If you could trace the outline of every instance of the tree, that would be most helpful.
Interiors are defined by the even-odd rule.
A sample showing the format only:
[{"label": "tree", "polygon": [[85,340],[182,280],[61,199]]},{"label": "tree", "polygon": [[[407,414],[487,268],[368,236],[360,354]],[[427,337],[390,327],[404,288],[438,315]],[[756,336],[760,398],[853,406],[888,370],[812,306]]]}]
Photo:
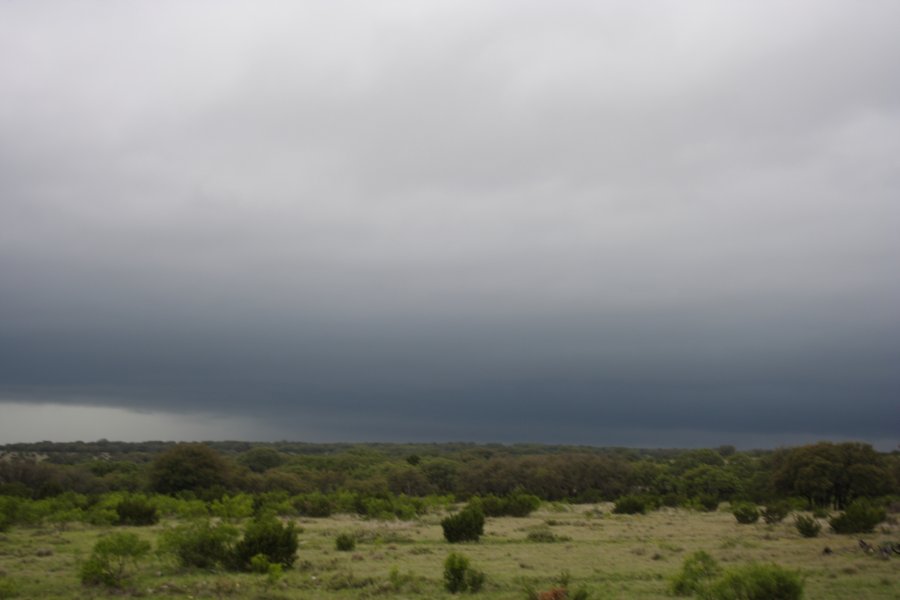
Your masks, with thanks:
[{"label": "tree", "polygon": [[150,471],[151,487],[157,492],[171,494],[183,491],[206,492],[213,489],[226,487],[229,480],[230,470],[228,465],[218,452],[202,444],[178,444],[162,453],[154,460]]},{"label": "tree", "polygon": [[721,467],[715,467],[704,464],[689,470],[682,475],[681,480],[683,494],[688,497],[708,495],[720,501],[729,500],[738,490],[741,484],[736,477]]},{"label": "tree", "polygon": [[268,470],[282,465],[285,461],[284,455],[272,448],[263,446],[257,446],[242,454],[238,457],[237,461],[242,465],[257,473],[262,473]]},{"label": "tree", "polygon": [[850,442],[838,444],[823,442],[802,447],[778,451],[773,457],[772,483],[776,491],[786,495],[802,495],[811,506],[825,506],[830,504],[837,509],[844,509],[854,498],[878,495],[890,490],[893,480],[890,471],[885,467],[883,458],[868,444]]}]

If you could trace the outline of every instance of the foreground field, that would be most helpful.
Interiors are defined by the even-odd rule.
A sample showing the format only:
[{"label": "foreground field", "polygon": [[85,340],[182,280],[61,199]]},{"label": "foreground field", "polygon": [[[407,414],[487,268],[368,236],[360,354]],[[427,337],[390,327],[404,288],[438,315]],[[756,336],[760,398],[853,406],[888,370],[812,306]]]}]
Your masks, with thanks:
[{"label": "foreground field", "polygon": [[[685,557],[695,550],[706,550],[726,567],[751,562],[772,562],[799,571],[806,577],[806,597],[812,599],[894,599],[900,597],[900,557],[884,560],[860,551],[856,538],[825,533],[814,539],[801,538],[789,518],[779,525],[738,525],[727,512],[704,513],[672,509],[634,516],[610,514],[611,505],[547,505],[529,517],[489,519],[480,543],[450,545],[442,539],[439,513],[411,521],[377,521],[348,516],[296,520],[303,529],[296,566],[274,582],[261,575],[225,573],[189,572],[179,569],[163,554],[146,558],[137,565],[125,592],[112,592],[80,585],[77,568],[87,557],[95,540],[110,529],[74,525],[63,531],[47,528],[16,528],[0,536],[0,573],[13,582],[20,598],[89,598],[120,595],[149,598],[375,598],[451,598],[442,588],[442,565],[449,552],[460,552],[488,576],[481,599],[525,599],[525,587],[547,590],[568,578],[570,589],[587,588],[591,598],[667,598],[668,579],[679,569]],[[874,544],[899,539],[897,525],[884,525],[874,534],[862,537]],[[151,527],[115,529],[135,532],[155,545],[159,535],[172,521]],[[354,551],[336,552],[335,539],[339,533],[354,533],[360,539]],[[834,552],[822,554],[826,545]]]}]

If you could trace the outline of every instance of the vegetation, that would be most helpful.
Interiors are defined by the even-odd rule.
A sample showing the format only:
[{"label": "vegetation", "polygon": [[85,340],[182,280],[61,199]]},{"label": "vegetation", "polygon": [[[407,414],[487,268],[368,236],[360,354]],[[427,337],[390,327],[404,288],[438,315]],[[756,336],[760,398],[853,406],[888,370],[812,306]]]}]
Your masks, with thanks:
[{"label": "vegetation", "polygon": [[[80,581],[150,598],[181,596],[250,598],[302,596],[328,598],[392,595],[414,598],[435,597],[448,541],[482,540],[465,551],[490,579],[475,574],[468,584],[487,598],[520,598],[525,587],[537,597],[662,597],[668,588],[736,598],[754,587],[746,581],[766,580],[766,590],[791,589],[790,576],[747,574],[741,565],[774,559],[788,574],[804,573],[807,595],[824,599],[893,597],[891,561],[879,561],[880,553],[863,551],[900,540],[895,520],[887,519],[883,508],[899,495],[900,452],[878,453],[863,444],[819,444],[770,452],[740,452],[730,448],[687,451],[457,444],[382,445],[247,444],[240,442],[193,444],[91,442],[0,446],[0,590],[8,596],[67,599]],[[685,561],[699,551],[729,567],[705,577],[708,564]],[[748,522],[759,505],[766,525],[733,525],[745,510]],[[585,584],[574,591],[557,573],[570,570]],[[866,533],[864,548],[838,536],[853,530]],[[821,531],[821,524],[829,511],[835,511],[831,531]],[[130,542],[109,543],[117,533],[131,534]],[[727,504],[735,514],[704,511]],[[547,542],[560,542],[560,552],[548,552]],[[781,523],[787,514],[806,510],[792,521]],[[643,517],[632,517],[629,510],[643,506]],[[805,539],[803,535],[820,535],[825,542]]]},{"label": "vegetation", "polygon": [[229,469],[227,464],[219,453],[204,444],[179,444],[170,448],[155,458],[150,470],[151,489],[165,494],[190,491],[211,496],[219,490],[224,490],[229,484]]},{"label": "vegetation", "polygon": [[453,543],[472,541],[477,542],[484,533],[484,526],[485,518],[480,508],[476,505],[469,505],[457,514],[449,516],[441,521],[444,537],[448,542]]},{"label": "vegetation", "polygon": [[776,565],[766,565],[753,564],[735,568],[727,571],[707,588],[701,591],[700,598],[711,600],[798,600],[803,597],[803,582],[799,574]]},{"label": "vegetation", "polygon": [[174,556],[180,566],[188,568],[210,569],[229,566],[235,562],[232,558],[233,546],[239,535],[239,530],[235,527],[222,523],[213,524],[207,518],[171,529],[163,533],[160,544],[160,549]]},{"label": "vegetation", "polygon": [[9,578],[4,575],[0,575],[0,600],[4,600],[19,597],[20,593],[19,587],[16,585],[15,581]]},{"label": "vegetation", "polygon": [[285,493],[297,514],[319,518],[346,511],[378,519],[388,514],[407,520],[428,510],[418,499],[437,498],[480,501],[486,517],[523,516],[538,508],[540,502],[598,502],[638,495],[649,510],[658,506],[683,506],[712,511],[722,502],[748,501],[759,505],[801,499],[802,507],[844,509],[855,499],[900,495],[900,453],[879,453],[864,443],[822,443],[770,452],[738,452],[731,448],[695,450],[648,450],[527,445],[423,444],[331,444],[222,442],[198,444],[151,442],[132,444],[102,440],[98,442],[15,444],[0,446],[0,497],[44,499],[71,493],[93,496],[111,491],[136,495],[154,493],[211,500],[227,495]]},{"label": "vegetation", "polygon": [[644,514],[646,511],[646,504],[644,500],[636,496],[624,496],[616,501],[613,512],[617,514]]},{"label": "vegetation", "polygon": [[136,534],[117,532],[101,538],[95,543],[90,557],[82,566],[80,572],[81,582],[87,585],[102,585],[110,587],[121,587],[128,574],[128,568],[136,565],[138,560],[148,554],[151,548],[149,543],[140,539]]},{"label": "vegetation", "polygon": [[356,539],[354,535],[346,533],[341,533],[343,534],[338,535],[335,542],[336,550],[345,552],[354,550],[356,546]]},{"label": "vegetation", "polygon": [[470,500],[471,504],[478,506],[486,517],[499,517],[503,516],[522,517],[527,516],[540,507],[541,501],[539,497],[518,490],[503,498],[490,494],[483,497],[475,496]]},{"label": "vegetation", "polygon": [[671,593],[677,596],[688,596],[702,592],[706,589],[712,579],[721,573],[721,569],[716,561],[706,551],[697,551],[685,559],[680,572],[673,577],[670,587]]},{"label": "vegetation", "polygon": [[117,525],[145,526],[154,525],[159,521],[158,508],[143,497],[131,497],[121,501],[116,505]]},{"label": "vegetation", "polygon": [[299,544],[298,539],[298,531],[293,523],[283,524],[272,516],[256,519],[248,524],[243,536],[234,546],[233,555],[234,566],[243,570],[251,570],[252,562],[256,556],[263,556],[269,563],[278,564],[286,568],[292,566],[296,558],[296,552]]},{"label": "vegetation", "polygon": [[760,516],[760,514],[756,506],[750,503],[744,502],[740,502],[733,505],[732,509],[732,513],[735,517],[738,523],[745,524],[751,524],[757,522]]},{"label": "vegetation", "polygon": [[821,507],[830,506],[839,510],[844,509],[852,499],[859,497],[875,497],[890,493],[892,489],[896,490],[897,465],[895,460],[888,462],[884,456],[877,453],[870,445],[852,442],[836,444],[824,442],[816,444],[777,451],[772,455],[772,484],[776,491],[787,496],[799,496],[805,498],[809,507],[817,506]]},{"label": "vegetation", "polygon": [[486,578],[483,572],[473,569],[468,558],[460,554],[452,553],[446,557],[444,564],[443,575],[444,586],[446,590],[452,593],[468,592],[475,593],[481,590]]},{"label": "vegetation", "polygon": [[779,523],[790,513],[790,507],[788,503],[784,501],[777,501],[768,505],[761,511],[761,515],[764,519],[765,523],[771,525]]},{"label": "vegetation", "polygon": [[716,560],[705,551],[697,551],[684,561],[681,571],[671,580],[670,592],[677,596],[689,596],[694,595],[705,600],[796,600],[803,596],[803,582],[798,574],[775,565],[750,564],[723,571]]},{"label": "vegetation", "polygon": [[835,533],[844,534],[867,533],[872,532],[875,526],[886,519],[886,513],[885,509],[874,505],[866,500],[861,499],[852,502],[841,515],[829,519],[829,524]]},{"label": "vegetation", "polygon": [[[575,598],[583,592],[593,598],[665,599],[671,578],[679,572],[686,557],[702,550],[730,572],[745,564],[773,562],[790,571],[804,573],[805,597],[820,600],[851,598],[887,600],[896,597],[896,563],[860,548],[855,541],[824,530],[820,539],[805,539],[794,532],[792,520],[778,525],[736,525],[732,514],[669,508],[637,516],[611,514],[611,502],[580,505],[550,502],[528,517],[500,517],[487,519],[481,543],[466,545],[461,551],[486,578],[477,596],[490,600],[522,599],[527,587],[539,597]],[[180,516],[174,507],[186,515],[197,500],[172,499],[169,507],[162,496],[148,498],[159,505],[161,520],[156,526],[125,529],[79,522],[60,530],[52,522],[14,526],[0,537],[0,570],[11,581],[20,597],[62,600],[76,596],[108,596],[108,592],[89,589],[78,592],[80,567],[88,559],[95,543],[111,533],[130,532],[163,552],[130,562],[116,596],[139,596],[152,600],[187,597],[241,600],[303,597],[337,600],[349,598],[403,597],[413,600],[451,596],[443,587],[443,563],[451,550],[460,553],[459,546],[448,546],[439,523],[449,512],[442,504],[409,521],[373,519],[354,514],[337,514],[327,518],[284,517],[303,526],[293,568],[288,569],[256,554],[245,569],[233,570],[228,557],[197,566],[185,566],[164,542],[173,530],[231,528],[213,548],[232,548],[255,517],[222,523],[219,518]],[[864,538],[876,548],[900,538],[898,527],[889,521]],[[527,540],[531,531],[549,531],[568,540],[553,548]],[[335,552],[336,536],[345,531],[357,538],[354,552]],[[99,498],[101,504],[115,507],[117,497]],[[186,536],[187,539],[219,539],[217,534]],[[722,576],[720,572],[707,580],[709,588]],[[26,504],[41,506],[45,501],[26,500]],[[834,549],[833,554],[823,555],[825,545]]]},{"label": "vegetation", "polygon": [[821,530],[821,525],[814,516],[798,515],[795,520],[795,526],[798,532],[804,537],[810,538],[817,537]]}]

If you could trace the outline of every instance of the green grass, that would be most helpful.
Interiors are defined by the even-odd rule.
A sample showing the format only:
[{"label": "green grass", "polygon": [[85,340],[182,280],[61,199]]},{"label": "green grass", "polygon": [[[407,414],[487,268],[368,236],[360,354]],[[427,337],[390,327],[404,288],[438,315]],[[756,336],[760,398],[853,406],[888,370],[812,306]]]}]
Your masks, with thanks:
[{"label": "green grass", "polygon": [[[900,596],[900,559],[883,560],[859,551],[855,536],[840,536],[825,531],[817,538],[803,538],[795,531],[791,518],[775,525],[739,525],[729,512],[706,513],[669,509],[642,515],[613,515],[611,505],[546,507],[525,518],[488,518],[481,542],[450,545],[443,540],[440,524],[443,514],[432,514],[413,521],[375,521],[344,515],[321,519],[296,519],[302,530],[296,565],[274,583],[263,575],[179,570],[168,557],[156,554],[142,561],[124,593],[112,593],[80,585],[77,567],[87,558],[97,537],[112,529],[74,525],[60,532],[51,527],[29,528],[16,527],[0,536],[0,576],[13,582],[19,598],[65,599],[132,596],[146,598],[307,598],[340,599],[380,597],[420,599],[456,597],[443,590],[443,562],[451,551],[469,557],[472,567],[485,572],[487,580],[479,598],[521,600],[527,585],[539,590],[554,588],[563,573],[568,573],[570,590],[586,586],[592,598],[653,599],[672,598],[667,595],[668,579],[679,570],[686,555],[704,549],[726,568],[750,562],[771,562],[802,572],[806,581],[806,599],[893,598]],[[136,533],[157,547],[159,533],[174,522],[166,520],[155,526],[116,528]],[[527,540],[529,531],[546,529],[552,520],[552,533],[563,540],[545,544]],[[337,552],[334,540],[339,533],[353,533],[359,542],[353,552]],[[871,544],[900,539],[896,525],[888,525],[886,530],[864,536]],[[821,553],[826,545],[834,551],[829,556]]]}]

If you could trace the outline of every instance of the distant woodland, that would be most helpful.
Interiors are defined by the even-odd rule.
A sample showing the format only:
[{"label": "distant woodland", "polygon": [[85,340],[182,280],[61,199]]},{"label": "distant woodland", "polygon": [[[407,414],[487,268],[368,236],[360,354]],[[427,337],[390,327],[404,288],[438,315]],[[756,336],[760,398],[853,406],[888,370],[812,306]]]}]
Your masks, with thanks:
[{"label": "distant woodland", "polygon": [[411,516],[428,504],[466,501],[474,497],[503,498],[525,494],[543,501],[587,502],[614,501],[625,496],[639,497],[648,507],[679,506],[714,509],[720,502],[746,501],[761,504],[781,499],[800,508],[844,508],[857,498],[889,498],[900,495],[900,452],[882,453],[863,443],[822,443],[767,451],[737,451],[732,446],[694,450],[651,450],[570,446],[449,443],[437,444],[341,444],[214,442],[180,444],[161,442],[127,443],[102,440],[96,442],[8,444],[0,447],[0,497],[40,500],[78,494],[80,510],[90,510],[90,498],[109,493],[155,494],[207,502],[243,495],[254,498],[253,503],[277,503],[280,512],[323,517],[334,512],[352,512],[373,516]]}]

